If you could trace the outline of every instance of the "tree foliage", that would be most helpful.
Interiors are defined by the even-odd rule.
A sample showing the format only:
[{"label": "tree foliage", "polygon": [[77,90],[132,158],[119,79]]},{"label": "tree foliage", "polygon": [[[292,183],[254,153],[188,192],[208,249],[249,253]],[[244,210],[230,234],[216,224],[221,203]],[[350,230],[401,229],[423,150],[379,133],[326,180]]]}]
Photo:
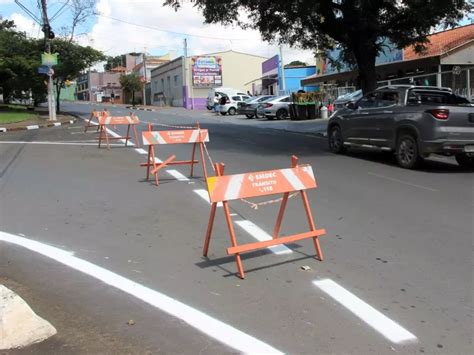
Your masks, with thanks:
[{"label": "tree foliage", "polygon": [[287,67],[303,67],[308,65],[304,62],[297,60],[291,62],[284,66]]},{"label": "tree foliage", "polygon": [[132,73],[128,74],[122,74],[119,79],[119,81],[121,85],[124,90],[130,93],[132,93],[132,105],[135,105],[135,92],[143,89],[143,83],[140,79],[138,75],[135,73]]},{"label": "tree foliage", "polygon": [[105,71],[109,71],[114,68],[121,66],[124,66],[123,60],[123,56],[121,55],[117,55],[119,56],[107,56],[106,61],[106,62],[104,65],[104,69]]},{"label": "tree foliage", "polygon": [[[258,29],[265,40],[275,40],[313,50],[317,47],[322,51],[337,45],[341,46],[343,58],[354,61],[359,71],[360,85],[364,92],[374,89],[376,85],[375,62],[377,54],[383,51],[386,38],[400,48],[414,44],[418,50],[422,50],[433,27],[442,23],[447,26],[454,26],[472,7],[472,0],[191,0],[202,11],[207,23],[237,24],[245,28]],[[166,0],[165,4],[179,9],[181,0]]]},{"label": "tree foliage", "polygon": [[54,79],[54,84],[56,89],[57,101],[56,99],[57,111],[60,111],[60,103],[59,99],[61,90],[65,85],[65,81],[76,79],[82,71],[99,62],[105,60],[105,56],[101,52],[96,50],[89,46],[85,47],[79,45],[67,39],[55,39],[52,44],[52,52],[58,53],[58,64],[54,68],[55,72]]}]

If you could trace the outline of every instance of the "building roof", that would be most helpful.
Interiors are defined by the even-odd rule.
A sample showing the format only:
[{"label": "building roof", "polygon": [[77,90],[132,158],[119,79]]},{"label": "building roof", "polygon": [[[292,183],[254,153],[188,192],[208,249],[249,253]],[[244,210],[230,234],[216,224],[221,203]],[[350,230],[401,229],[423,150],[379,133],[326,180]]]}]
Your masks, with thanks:
[{"label": "building roof", "polygon": [[128,69],[122,66],[116,66],[118,67],[111,68],[110,72],[126,72],[127,70]]},{"label": "building roof", "polygon": [[474,23],[469,25],[463,26],[433,34],[428,36],[429,42],[426,50],[420,53],[415,53],[415,47],[411,46],[404,49],[404,60],[410,60],[433,56],[439,56],[474,39]]},{"label": "building roof", "polygon": [[231,50],[227,50],[225,51],[216,52],[212,53],[208,53],[197,55],[189,55],[188,58],[191,58],[195,56],[202,56],[219,55],[225,53],[234,53],[242,55],[250,56],[265,59],[267,59],[267,57],[265,57],[258,55]]}]

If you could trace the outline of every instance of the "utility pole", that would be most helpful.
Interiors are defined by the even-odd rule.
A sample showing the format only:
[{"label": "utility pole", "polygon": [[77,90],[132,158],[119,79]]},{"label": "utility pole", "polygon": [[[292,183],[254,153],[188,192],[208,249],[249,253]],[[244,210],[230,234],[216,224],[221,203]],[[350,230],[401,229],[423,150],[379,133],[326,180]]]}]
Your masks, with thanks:
[{"label": "utility pole", "polygon": [[[41,0],[42,14],[42,29],[44,33],[45,45],[45,49],[46,53],[51,54],[51,28],[49,24],[49,20],[47,14],[47,7],[46,0]],[[56,109],[53,90],[53,82],[52,75],[51,71],[48,75],[48,102],[49,116],[49,120],[56,121]]]},{"label": "utility pole", "polygon": [[146,59],[146,47],[143,54],[143,60],[144,74],[144,78],[143,95],[143,104],[145,107],[146,103],[146,90],[147,76]]},{"label": "utility pole", "polygon": [[279,47],[280,53],[281,76],[282,75],[281,79],[282,85],[281,83],[281,88],[285,93],[286,95],[286,86],[285,71],[283,59],[283,52],[282,45],[280,45]]}]

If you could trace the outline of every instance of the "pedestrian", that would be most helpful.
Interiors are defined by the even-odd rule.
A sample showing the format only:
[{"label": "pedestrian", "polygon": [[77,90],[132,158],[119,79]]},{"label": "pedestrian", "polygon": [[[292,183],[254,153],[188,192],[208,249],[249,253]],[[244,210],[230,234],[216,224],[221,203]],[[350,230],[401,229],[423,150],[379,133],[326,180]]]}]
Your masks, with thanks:
[{"label": "pedestrian", "polygon": [[330,115],[332,114],[334,110],[334,106],[332,102],[329,99],[328,103],[327,108]]},{"label": "pedestrian", "polygon": [[247,92],[248,96],[253,96],[248,89]]},{"label": "pedestrian", "polygon": [[214,97],[213,104],[214,102],[213,108],[216,115],[219,113],[219,98],[217,92]]},{"label": "pedestrian", "polygon": [[114,104],[115,95],[113,91],[112,90],[111,97],[111,103]]}]

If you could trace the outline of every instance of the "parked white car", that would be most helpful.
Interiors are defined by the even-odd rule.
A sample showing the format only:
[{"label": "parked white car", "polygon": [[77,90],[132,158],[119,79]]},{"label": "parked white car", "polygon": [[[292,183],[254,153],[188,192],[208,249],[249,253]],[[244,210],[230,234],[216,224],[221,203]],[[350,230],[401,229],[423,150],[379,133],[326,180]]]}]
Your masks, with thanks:
[{"label": "parked white car", "polygon": [[238,95],[244,95],[248,96],[244,91],[236,89],[219,87],[220,88],[213,88],[209,89],[207,101],[207,108],[208,110],[212,110],[214,105],[214,100],[216,96],[218,100],[219,99],[223,96],[229,96],[227,97]]},{"label": "parked white car", "polygon": [[219,107],[219,112],[223,115],[229,114],[230,115],[235,115],[237,112],[239,102],[240,104],[251,97],[247,95],[233,95],[231,96],[226,96],[225,99],[226,99],[225,104],[220,104]]}]

